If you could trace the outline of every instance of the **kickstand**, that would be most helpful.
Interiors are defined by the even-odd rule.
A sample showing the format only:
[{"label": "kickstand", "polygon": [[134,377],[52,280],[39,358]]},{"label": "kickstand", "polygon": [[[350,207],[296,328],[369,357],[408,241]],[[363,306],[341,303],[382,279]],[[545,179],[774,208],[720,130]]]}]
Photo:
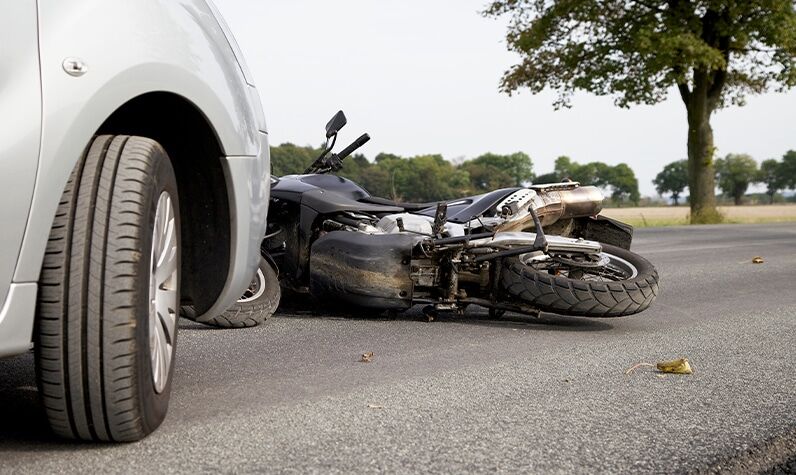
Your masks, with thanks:
[{"label": "kickstand", "polygon": [[433,305],[426,305],[422,310],[422,312],[429,322],[433,321],[437,318],[438,314],[437,310],[436,309]]}]

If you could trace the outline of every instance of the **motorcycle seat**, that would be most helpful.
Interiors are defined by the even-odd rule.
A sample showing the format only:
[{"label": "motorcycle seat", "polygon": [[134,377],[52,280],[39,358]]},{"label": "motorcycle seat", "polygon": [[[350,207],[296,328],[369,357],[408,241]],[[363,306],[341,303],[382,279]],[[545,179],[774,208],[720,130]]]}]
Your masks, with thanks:
[{"label": "motorcycle seat", "polygon": [[400,207],[408,211],[419,211],[425,209],[437,207],[437,202],[419,203],[402,203],[383,198],[371,196],[367,196],[359,199],[360,202],[388,206]]}]

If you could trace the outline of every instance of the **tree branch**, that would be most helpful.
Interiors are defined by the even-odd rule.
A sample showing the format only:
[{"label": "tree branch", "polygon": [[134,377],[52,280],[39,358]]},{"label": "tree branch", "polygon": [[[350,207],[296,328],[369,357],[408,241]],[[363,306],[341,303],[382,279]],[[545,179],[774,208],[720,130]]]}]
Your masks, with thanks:
[{"label": "tree branch", "polygon": [[[728,74],[728,70],[730,66],[730,53],[731,39],[728,35],[724,34],[718,38],[718,46],[725,62],[724,68],[716,70],[711,74],[711,81],[707,93],[710,109],[713,110],[719,103]],[[725,20],[729,21],[727,9],[722,12]]]}]

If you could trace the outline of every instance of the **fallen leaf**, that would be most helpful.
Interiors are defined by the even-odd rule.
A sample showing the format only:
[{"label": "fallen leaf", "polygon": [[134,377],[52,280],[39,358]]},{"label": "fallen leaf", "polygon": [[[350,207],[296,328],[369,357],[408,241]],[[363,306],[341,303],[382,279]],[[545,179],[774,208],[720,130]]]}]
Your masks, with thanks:
[{"label": "fallen leaf", "polygon": [[368,408],[373,409],[382,409],[385,408],[381,405],[372,404],[368,404]]},{"label": "fallen leaf", "polygon": [[765,262],[761,256],[755,256],[754,258],[753,256],[752,263],[755,264],[761,264]]},{"label": "fallen leaf", "polygon": [[685,374],[692,374],[693,371],[687,359],[685,358],[681,358],[679,359],[670,361],[662,362],[657,363],[656,367],[660,371],[664,373]]},{"label": "fallen leaf", "polygon": [[666,374],[662,374],[658,373],[660,374],[656,374],[656,377],[662,379],[666,377]]},{"label": "fallen leaf", "polygon": [[374,353],[372,352],[365,352],[367,353],[363,353],[361,356],[360,362],[368,363],[371,362],[372,357],[373,359]]}]

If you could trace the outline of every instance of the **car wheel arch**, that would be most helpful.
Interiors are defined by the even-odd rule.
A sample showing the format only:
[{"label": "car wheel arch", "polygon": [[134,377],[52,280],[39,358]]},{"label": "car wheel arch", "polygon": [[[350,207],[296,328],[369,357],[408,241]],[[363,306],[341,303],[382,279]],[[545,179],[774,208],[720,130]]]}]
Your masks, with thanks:
[{"label": "car wheel arch", "polygon": [[232,221],[228,178],[222,165],[223,146],[213,126],[199,108],[187,99],[177,94],[162,91],[142,94],[126,102],[112,113],[97,130],[96,134],[121,134],[148,137],[161,144],[169,156],[176,174],[181,198],[181,218],[183,225],[182,278],[181,293],[183,302],[194,306],[200,312],[212,306],[224,288],[229,271],[232,240]]}]

